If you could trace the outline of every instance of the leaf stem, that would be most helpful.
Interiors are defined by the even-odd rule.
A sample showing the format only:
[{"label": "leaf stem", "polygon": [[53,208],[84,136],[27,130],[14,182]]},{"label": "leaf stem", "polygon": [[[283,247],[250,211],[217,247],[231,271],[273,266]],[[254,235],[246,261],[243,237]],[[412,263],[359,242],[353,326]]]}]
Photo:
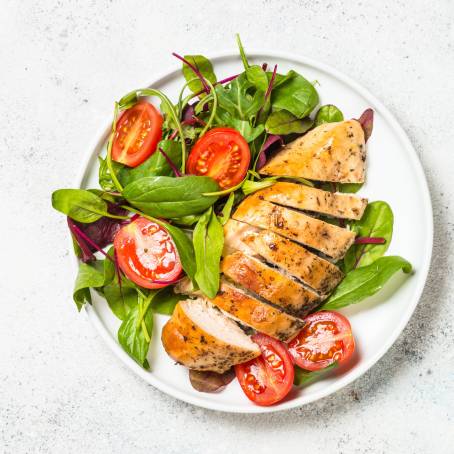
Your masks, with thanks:
[{"label": "leaf stem", "polygon": [[116,127],[117,119],[119,111],[119,103],[115,102],[114,113],[112,124],[112,130],[108,140],[107,149],[107,154],[106,161],[109,172],[112,180],[118,192],[122,193],[123,188],[116,175],[115,170],[112,163],[112,151],[113,141],[116,131]]},{"label": "leaf stem", "polygon": [[200,80],[203,86],[204,86],[204,90],[206,93],[210,93],[210,88],[207,83],[207,81],[202,74],[198,68],[183,57],[174,52],[171,54],[180,60],[189,67]]}]

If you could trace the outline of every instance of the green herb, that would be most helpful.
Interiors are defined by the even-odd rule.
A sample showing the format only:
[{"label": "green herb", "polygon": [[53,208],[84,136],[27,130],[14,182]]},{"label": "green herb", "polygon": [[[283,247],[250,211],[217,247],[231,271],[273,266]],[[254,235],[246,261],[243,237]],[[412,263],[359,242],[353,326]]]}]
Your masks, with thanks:
[{"label": "green herb", "polygon": [[309,130],[313,125],[313,121],[308,117],[301,119],[299,119],[291,113],[284,110],[280,110],[271,113],[266,121],[265,126],[266,131],[271,134],[284,135],[295,133],[302,134]]},{"label": "green herb", "polygon": [[301,368],[296,365],[294,369],[295,373],[294,380],[294,385],[301,387],[306,386],[312,383],[317,380],[328,372],[332,370],[337,367],[338,363],[334,362],[325,368],[320,370],[314,371],[308,371]]},{"label": "green herb", "polygon": [[201,194],[217,191],[219,186],[212,178],[200,176],[187,176],[176,178],[161,176],[156,177],[144,177],[129,184],[124,188],[123,195],[131,204],[150,216],[166,218],[181,217],[199,213],[205,210],[212,205],[217,200],[217,196],[204,196]]},{"label": "green herb", "polygon": [[234,192],[230,193],[226,203],[225,204],[220,215],[218,216],[219,222],[220,220],[221,225],[225,225],[229,219],[231,215],[231,213],[235,199],[235,197]]},{"label": "green herb", "polygon": [[318,94],[313,85],[302,76],[292,70],[285,76],[277,74],[271,96],[271,101],[273,110],[284,110],[288,111],[298,118],[303,118],[309,115],[319,102]]},{"label": "green herb", "polygon": [[119,216],[110,214],[108,211],[107,203],[97,195],[87,190],[77,189],[61,189],[53,192],[52,197],[52,204],[53,208],[68,216],[76,221],[84,223],[91,223],[105,216],[117,219],[127,219],[127,216]]},{"label": "green herb", "polygon": [[324,123],[337,122],[343,121],[344,118],[342,112],[334,105],[329,104],[321,107],[318,111],[315,117],[315,125],[318,126]]},{"label": "green herb", "polygon": [[347,272],[355,268],[366,266],[372,263],[378,258],[383,256],[387,250],[391,242],[393,230],[393,213],[390,207],[386,202],[380,201],[374,201],[368,205],[360,221],[351,222],[351,230],[361,237],[381,237],[385,239],[385,244],[354,244],[347,253],[344,259],[344,271]]},{"label": "green herb", "polygon": [[149,369],[149,364],[147,358],[153,327],[153,313],[150,308],[150,304],[156,292],[152,292],[144,299],[140,297],[139,303],[130,310],[121,325],[118,331],[118,338],[119,342],[125,351],[139,364],[146,369]]},{"label": "green herb", "polygon": [[242,186],[242,192],[246,195],[248,195],[257,191],[264,188],[269,187],[276,183],[276,181],[278,177],[270,177],[268,178],[264,178],[258,181],[254,181],[248,180],[244,181],[243,185]]},{"label": "green herb", "polygon": [[338,191],[344,193],[355,193],[359,191],[362,187],[364,183],[342,183],[338,184]]},{"label": "green herb", "polygon": [[245,70],[249,68],[249,64],[243,47],[239,34],[236,34],[236,39],[240,54]]},{"label": "green herb", "polygon": [[[98,156],[99,167],[98,174],[98,180],[100,187],[106,191],[116,191],[117,189],[114,183],[113,183],[111,175],[107,163],[107,159],[104,159],[100,156]],[[112,162],[112,166],[117,174],[123,167],[122,164],[116,162]]]},{"label": "green herb", "polygon": [[136,285],[127,279],[122,277],[121,282],[121,288],[115,278],[112,282],[104,286],[102,290],[105,298],[111,310],[120,320],[124,320],[131,309],[137,305],[139,296]]},{"label": "green herb", "polygon": [[199,220],[200,216],[201,215],[188,215],[182,217],[176,218],[172,218],[169,220],[173,223],[184,226],[190,226],[194,224]]},{"label": "green herb", "polygon": [[[184,59],[190,63],[199,70],[202,76],[213,84],[217,83],[217,79],[213,69],[213,66],[209,59],[201,55],[185,55]],[[194,79],[194,73],[192,69],[187,65],[183,63],[182,69],[184,77],[188,83],[189,89],[194,93],[198,93],[204,89],[204,87],[200,79]]]},{"label": "green herb", "polygon": [[[168,163],[163,154],[157,149],[149,158],[137,167],[133,168],[122,166],[119,170],[117,174],[119,180],[123,186],[126,186],[134,181],[150,176],[172,176],[173,172],[171,167]],[[177,167],[181,167],[181,143],[169,140],[163,140],[158,143],[158,148],[162,148],[163,150],[175,165]]]},{"label": "green herb", "polygon": [[181,300],[186,298],[186,295],[179,294],[175,294],[172,287],[165,287],[157,293],[152,302],[152,308],[154,312],[164,315],[172,315],[175,307],[177,303]]},{"label": "green herb", "polygon": [[239,131],[240,133],[248,143],[253,141],[263,133],[265,129],[264,125],[259,124],[255,127],[251,125],[249,121],[233,117],[230,113],[222,109],[218,109],[218,112],[215,118],[216,124],[220,126],[226,126],[231,127]]},{"label": "green herb", "polygon": [[197,271],[195,275],[195,280],[202,292],[210,298],[214,298],[219,288],[220,270],[220,258],[222,253],[224,241],[224,236],[223,229],[212,208],[209,208],[199,220],[195,227],[193,237],[193,242],[197,267]]},{"label": "green herb", "polygon": [[348,273],[325,303],[322,305],[321,310],[336,310],[354,304],[358,303],[368,297],[373,295],[383,288],[384,284],[398,271],[401,270],[405,273],[409,273],[413,270],[411,264],[406,260],[398,256],[388,256],[379,258],[370,265],[354,269]]}]

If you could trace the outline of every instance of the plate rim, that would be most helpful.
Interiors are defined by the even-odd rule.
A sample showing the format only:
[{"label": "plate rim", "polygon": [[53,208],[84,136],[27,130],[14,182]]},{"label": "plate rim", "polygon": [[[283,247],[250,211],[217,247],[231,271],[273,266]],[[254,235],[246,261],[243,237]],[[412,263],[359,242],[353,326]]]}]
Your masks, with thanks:
[{"label": "plate rim", "polygon": [[[111,335],[93,306],[84,304],[84,313],[96,330],[112,351],[130,370],[157,389],[172,397],[193,405],[207,409],[230,413],[258,414],[282,411],[303,406],[328,396],[336,392],[356,380],[376,364],[386,353],[395,342],[408,323],[423,293],[430,268],[433,248],[433,209],[427,180],[420,159],[407,134],[395,117],[381,101],[355,80],[330,65],[302,55],[284,51],[268,51],[264,49],[256,48],[248,51],[248,56],[252,59],[283,59],[311,67],[327,74],[344,83],[372,103],[389,124],[401,142],[415,169],[417,178],[422,187],[423,198],[422,205],[429,214],[425,219],[427,235],[422,265],[418,270],[418,280],[411,300],[392,333],[386,340],[379,351],[351,373],[346,374],[326,387],[307,397],[303,395],[285,402],[276,407],[262,407],[253,405],[246,407],[208,401],[193,395],[189,395],[154,378],[153,374],[141,368],[121,347]],[[88,152],[84,155],[75,180],[76,187],[81,188],[89,165],[95,156],[95,151],[106,139],[110,131],[111,118],[106,126],[97,130],[93,140],[89,142]],[[173,77],[180,69],[173,65],[161,72],[149,83],[142,86],[147,87],[165,82],[166,78]],[[231,58],[240,58],[235,51],[228,50],[206,55],[213,62]],[[71,256],[72,267],[77,273],[78,261],[76,257]]]}]

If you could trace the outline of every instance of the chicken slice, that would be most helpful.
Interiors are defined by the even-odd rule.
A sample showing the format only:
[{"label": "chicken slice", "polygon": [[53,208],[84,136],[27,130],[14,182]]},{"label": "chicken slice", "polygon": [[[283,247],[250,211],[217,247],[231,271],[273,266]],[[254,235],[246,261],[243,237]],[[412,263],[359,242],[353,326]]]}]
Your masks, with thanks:
[{"label": "chicken slice", "polygon": [[232,216],[235,220],[241,221],[264,229],[268,229],[319,251],[328,256],[337,260],[342,258],[353,243],[355,238],[355,233],[351,231],[311,217],[303,213],[287,208],[273,204],[264,200],[260,200],[260,197],[255,194],[246,198],[239,206]]},{"label": "chicken slice", "polygon": [[181,301],[176,305],[173,315],[163,328],[161,337],[164,348],[170,357],[179,363],[191,369],[221,373],[226,371],[236,364],[243,363],[260,355],[260,349],[241,329],[235,322],[228,318],[219,310],[209,302],[201,298]]},{"label": "chicken slice", "polygon": [[284,312],[278,308],[261,301],[255,297],[246,293],[224,280],[221,284],[220,290],[218,294],[211,302],[232,317],[242,323],[260,332],[282,341],[288,341],[293,337],[305,326],[303,321]]},{"label": "chicken slice", "polygon": [[319,213],[338,218],[360,220],[367,205],[367,199],[357,197],[349,194],[339,193],[334,193],[299,184],[287,182],[278,182],[271,186],[255,193],[259,197],[263,197],[264,200],[288,207]]},{"label": "chicken slice", "polygon": [[233,219],[229,219],[227,223],[224,226],[224,247],[223,256],[229,255],[237,250],[239,250],[247,254],[255,254],[243,241],[243,239],[256,235],[261,229],[242,222],[239,222]]},{"label": "chicken slice", "polygon": [[299,317],[303,317],[321,302],[320,296],[314,291],[306,288],[301,284],[295,281],[257,259],[250,257],[239,251],[238,251],[222,259],[221,271],[234,282],[287,311]]},{"label": "chicken slice", "polygon": [[296,176],[314,180],[347,183],[363,183],[365,178],[365,166],[366,152],[364,132],[358,120],[349,120],[340,122],[322,124],[306,134],[285,146],[261,168],[260,173],[266,175],[289,176]]},{"label": "chicken slice", "polygon": [[253,236],[246,237],[244,241],[249,248],[269,262],[279,267],[302,281],[306,284],[322,294],[326,294],[332,291],[343,278],[343,273],[337,266],[326,260],[312,253],[303,247],[269,230],[264,230]]}]

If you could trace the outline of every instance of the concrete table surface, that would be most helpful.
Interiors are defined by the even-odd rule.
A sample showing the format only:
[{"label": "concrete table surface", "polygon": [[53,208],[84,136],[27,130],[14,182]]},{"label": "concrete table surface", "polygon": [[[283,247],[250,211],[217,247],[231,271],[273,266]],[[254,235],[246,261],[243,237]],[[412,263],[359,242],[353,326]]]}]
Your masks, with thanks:
[{"label": "concrete table surface", "polygon": [[[451,0],[373,1],[322,0],[236,1],[26,1],[2,0],[0,18],[0,119],[0,197],[3,215],[0,240],[0,453],[230,453],[234,452],[399,453],[454,453],[454,309],[453,248],[454,216],[454,108],[454,4]],[[222,414],[193,407],[162,394],[133,375],[110,352],[85,318],[79,315],[70,299],[73,280],[64,218],[50,209],[50,192],[58,187],[69,187],[91,140],[110,113],[113,101],[133,87],[140,86],[158,72],[175,63],[169,53],[209,53],[224,49],[235,49],[234,32],[240,32],[245,45],[299,53],[325,62],[352,76],[384,102],[404,126],[421,158],[430,186],[435,216],[435,243],[431,273],[422,298],[411,321],[391,350],[369,372],[345,389],[316,403],[292,411],[262,416]]]}]

